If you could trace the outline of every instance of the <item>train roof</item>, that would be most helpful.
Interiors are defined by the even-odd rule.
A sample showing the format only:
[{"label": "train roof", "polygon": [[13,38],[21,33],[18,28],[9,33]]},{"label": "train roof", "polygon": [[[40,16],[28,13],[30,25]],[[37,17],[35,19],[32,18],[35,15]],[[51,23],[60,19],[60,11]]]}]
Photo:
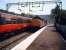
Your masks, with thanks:
[{"label": "train roof", "polygon": [[13,12],[8,12],[10,11],[0,9],[0,12],[9,14],[16,15],[21,15]]}]

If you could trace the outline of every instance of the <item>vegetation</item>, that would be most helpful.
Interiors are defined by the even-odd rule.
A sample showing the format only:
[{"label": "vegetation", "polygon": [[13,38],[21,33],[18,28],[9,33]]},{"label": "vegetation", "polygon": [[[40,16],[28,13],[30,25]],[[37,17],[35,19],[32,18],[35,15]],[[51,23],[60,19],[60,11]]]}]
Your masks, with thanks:
[{"label": "vegetation", "polygon": [[52,9],[52,13],[51,14],[53,18],[53,15],[55,19],[55,23],[64,24],[66,24],[65,20],[66,18],[66,10],[61,9],[63,10],[61,10],[59,6],[57,5],[55,9]]},{"label": "vegetation", "polygon": [[26,17],[33,18],[34,16],[34,15],[29,13],[25,14],[26,13],[21,13],[21,16]]},{"label": "vegetation", "polygon": [[21,13],[21,16],[26,16],[26,14],[25,13]]}]

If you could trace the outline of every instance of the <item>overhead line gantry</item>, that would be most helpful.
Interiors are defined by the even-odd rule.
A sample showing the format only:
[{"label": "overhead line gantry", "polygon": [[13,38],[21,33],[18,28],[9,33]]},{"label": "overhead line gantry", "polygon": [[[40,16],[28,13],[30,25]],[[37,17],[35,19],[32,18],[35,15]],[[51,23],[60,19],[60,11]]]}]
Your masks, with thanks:
[{"label": "overhead line gantry", "polygon": [[21,5],[21,7],[29,7],[29,11],[32,11],[30,9],[30,5],[32,5],[32,7],[35,7],[33,5],[38,4],[39,6],[36,7],[40,7],[40,3],[41,5],[42,3],[42,8],[41,6],[43,12],[44,3],[45,4],[55,4],[61,7],[59,8],[62,8],[62,2],[59,0],[57,1],[41,1],[29,2],[24,2],[12,3],[7,3],[6,6],[6,10],[8,11],[10,7],[10,6],[17,5],[18,5],[18,9],[19,9],[19,5]]}]

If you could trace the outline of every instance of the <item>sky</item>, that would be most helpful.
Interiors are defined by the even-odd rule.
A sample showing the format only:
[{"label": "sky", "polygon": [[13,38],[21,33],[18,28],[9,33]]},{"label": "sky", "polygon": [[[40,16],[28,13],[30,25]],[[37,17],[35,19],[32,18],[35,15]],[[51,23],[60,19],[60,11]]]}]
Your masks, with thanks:
[{"label": "sky", "polygon": [[[40,7],[31,7],[33,6],[30,7],[32,11],[30,12],[29,13],[29,8],[27,7],[23,7],[19,6],[19,8],[22,10],[20,11],[18,10],[18,6],[16,5],[14,5],[10,6],[9,11],[17,13],[19,13],[19,14],[23,12],[25,13],[36,14],[41,15],[45,15],[50,14],[52,9],[55,8],[56,5],[54,4],[44,4],[43,8],[44,7],[43,11],[40,11],[41,10],[43,9],[41,8],[42,6],[41,4]],[[20,2],[33,1],[52,1],[50,0],[0,0],[0,9],[2,9],[6,10],[6,4],[9,3],[16,3]],[[65,9],[66,9],[66,5],[64,4],[66,4],[66,0],[61,0],[62,2],[62,8]],[[40,5],[35,5],[38,6]],[[55,0],[53,0],[53,1],[54,1]],[[38,11],[38,10],[39,10],[39,11]]]}]

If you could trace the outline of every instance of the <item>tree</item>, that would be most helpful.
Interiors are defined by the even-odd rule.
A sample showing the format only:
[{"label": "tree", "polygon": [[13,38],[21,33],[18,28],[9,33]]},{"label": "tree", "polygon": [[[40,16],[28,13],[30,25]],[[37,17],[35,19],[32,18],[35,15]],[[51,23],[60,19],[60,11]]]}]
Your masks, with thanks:
[{"label": "tree", "polygon": [[52,9],[51,14],[52,15],[53,15],[57,18],[65,18],[66,14],[66,10],[61,9],[63,10],[61,10],[59,6],[57,5],[55,9]]},{"label": "tree", "polygon": [[60,7],[57,5],[55,9],[52,9],[51,13],[55,15],[59,15],[60,11]]},{"label": "tree", "polygon": [[21,13],[21,16],[26,16],[26,14],[25,13]]}]

